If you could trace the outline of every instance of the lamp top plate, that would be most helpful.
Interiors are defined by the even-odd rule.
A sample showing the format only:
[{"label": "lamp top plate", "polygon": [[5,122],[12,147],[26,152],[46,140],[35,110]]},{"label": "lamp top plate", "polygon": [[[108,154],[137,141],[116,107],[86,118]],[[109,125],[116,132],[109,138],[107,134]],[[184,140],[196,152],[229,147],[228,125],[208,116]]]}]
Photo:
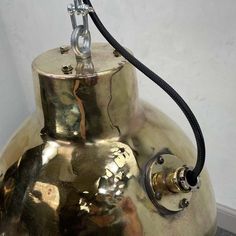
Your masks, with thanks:
[{"label": "lamp top plate", "polygon": [[[105,43],[93,43],[92,46],[92,54],[91,59],[87,59],[86,61],[77,61],[75,55],[73,51],[69,46],[65,46],[58,48],[52,49],[40,55],[33,61],[32,66],[34,70],[38,73],[47,77],[58,79],[76,79],[82,77],[91,77],[103,75],[118,71],[127,61],[116,51],[109,44]],[[88,69],[90,71],[88,74]]]}]

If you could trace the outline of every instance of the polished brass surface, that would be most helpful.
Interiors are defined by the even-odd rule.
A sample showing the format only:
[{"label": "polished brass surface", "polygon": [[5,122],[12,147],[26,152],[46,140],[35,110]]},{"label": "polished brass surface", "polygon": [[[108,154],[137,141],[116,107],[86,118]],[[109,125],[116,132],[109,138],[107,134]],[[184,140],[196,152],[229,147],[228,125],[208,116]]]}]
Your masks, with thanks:
[{"label": "polished brass surface", "polygon": [[[160,172],[153,175],[152,181],[153,187],[155,190],[156,188],[156,192],[166,193],[170,193],[170,192],[174,193],[178,193],[182,191],[181,190],[175,180],[175,172],[171,171],[168,173]],[[159,190],[161,191],[158,191]]]},{"label": "polished brass surface", "polygon": [[179,185],[178,182],[177,171],[173,172],[171,172],[167,175],[166,180],[166,184],[168,188],[168,190],[174,193],[178,193],[183,191],[182,190]]},{"label": "polished brass surface", "polygon": [[[176,169],[170,168],[166,169],[166,171],[163,167],[163,170],[153,174],[152,179],[152,184],[154,189],[158,189],[160,190],[158,191],[170,193],[168,192],[177,193],[182,193],[180,192],[188,193],[192,191],[196,190],[200,188],[200,182],[198,181],[195,186],[190,186],[188,182],[187,181],[186,174],[188,170],[188,168],[184,166]],[[172,161],[173,163],[175,157],[174,157]]]},{"label": "polished brass surface", "polygon": [[[37,108],[36,112],[32,115],[16,133],[3,151],[0,161],[0,235],[98,235],[153,236],[157,235],[170,236],[192,236],[214,235],[216,228],[216,211],[214,197],[208,175],[205,169],[201,175],[202,185],[199,191],[192,193],[192,198],[187,209],[177,214],[163,217],[153,204],[146,192],[143,181],[143,172],[148,161],[164,149],[168,149],[175,156],[180,157],[181,161],[189,166],[193,166],[195,162],[195,150],[189,140],[175,124],[160,111],[138,100],[136,76],[134,68],[123,58],[116,54],[112,48],[106,44],[94,44],[92,50],[92,60],[85,63],[77,62],[71,50],[62,54],[60,48],[48,52],[38,57],[33,64],[33,68]],[[64,74],[61,69],[63,65],[70,65],[74,68],[71,74]]]}]

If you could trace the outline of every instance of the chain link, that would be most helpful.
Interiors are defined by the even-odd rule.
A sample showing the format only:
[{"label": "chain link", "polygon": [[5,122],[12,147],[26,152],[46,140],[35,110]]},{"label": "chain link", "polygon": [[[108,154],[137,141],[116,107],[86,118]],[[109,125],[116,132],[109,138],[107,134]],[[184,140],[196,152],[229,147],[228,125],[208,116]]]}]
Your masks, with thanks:
[{"label": "chain link", "polygon": [[[91,37],[89,29],[88,18],[88,16],[89,12],[93,12],[93,8],[85,4],[84,4],[82,0],[74,0],[74,3],[68,5],[68,11],[70,15],[73,31],[71,37],[71,45],[73,50],[75,54],[78,59],[85,59],[90,57],[91,55]],[[76,14],[77,15],[83,16],[82,17],[82,24],[77,24]]]}]

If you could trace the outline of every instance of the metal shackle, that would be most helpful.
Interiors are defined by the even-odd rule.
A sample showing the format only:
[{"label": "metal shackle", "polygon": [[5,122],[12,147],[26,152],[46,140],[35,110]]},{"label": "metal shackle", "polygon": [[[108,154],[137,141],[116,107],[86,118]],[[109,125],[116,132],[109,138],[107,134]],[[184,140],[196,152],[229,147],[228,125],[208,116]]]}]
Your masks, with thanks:
[{"label": "metal shackle", "polygon": [[[88,13],[94,10],[90,7],[88,5],[84,4],[82,0],[74,0],[74,4],[70,4],[68,7],[68,11],[70,15],[73,31],[71,37],[71,43],[72,49],[78,59],[86,59],[90,57],[91,55],[91,35],[89,30],[88,19]],[[79,25],[77,23],[76,15],[81,15],[82,17],[82,21],[83,23]]]}]

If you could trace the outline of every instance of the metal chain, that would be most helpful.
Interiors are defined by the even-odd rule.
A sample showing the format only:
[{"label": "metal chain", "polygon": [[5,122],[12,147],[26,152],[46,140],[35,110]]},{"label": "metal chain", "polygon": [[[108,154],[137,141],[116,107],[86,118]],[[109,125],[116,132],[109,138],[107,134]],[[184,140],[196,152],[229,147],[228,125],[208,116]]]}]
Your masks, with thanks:
[{"label": "metal chain", "polygon": [[[71,45],[73,50],[75,54],[78,59],[85,59],[90,57],[91,55],[91,37],[89,29],[88,20],[88,16],[89,12],[93,12],[93,8],[83,3],[83,0],[74,0],[74,4],[69,4],[67,9],[70,15],[73,31],[71,37]],[[82,24],[78,25],[77,22],[76,15],[81,15],[82,17]]]}]

